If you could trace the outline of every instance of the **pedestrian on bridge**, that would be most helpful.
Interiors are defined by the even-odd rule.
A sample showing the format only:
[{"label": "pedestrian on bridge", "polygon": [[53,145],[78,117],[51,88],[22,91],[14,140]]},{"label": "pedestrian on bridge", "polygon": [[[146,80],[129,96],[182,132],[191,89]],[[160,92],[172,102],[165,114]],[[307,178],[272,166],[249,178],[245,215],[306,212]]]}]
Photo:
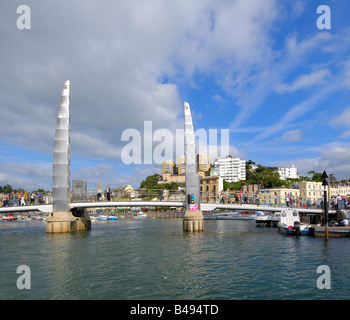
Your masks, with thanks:
[{"label": "pedestrian on bridge", "polygon": [[97,201],[100,201],[100,199],[102,195],[102,191],[100,187],[95,188],[97,189]]},{"label": "pedestrian on bridge", "polygon": [[107,186],[107,201],[111,201],[110,192],[110,188],[111,187]]}]

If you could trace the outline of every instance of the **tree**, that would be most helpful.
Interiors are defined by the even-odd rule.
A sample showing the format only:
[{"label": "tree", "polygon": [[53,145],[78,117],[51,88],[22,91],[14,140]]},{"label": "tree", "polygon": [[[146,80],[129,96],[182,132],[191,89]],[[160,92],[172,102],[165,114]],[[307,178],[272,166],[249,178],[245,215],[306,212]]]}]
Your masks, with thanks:
[{"label": "tree", "polygon": [[10,192],[14,191],[11,185],[7,184],[6,185],[2,187],[0,185],[0,192],[3,193],[12,193]]},{"label": "tree", "polygon": [[230,183],[225,180],[223,180],[223,190],[231,189],[232,187]]},{"label": "tree", "polygon": [[154,175],[149,176],[145,179],[147,180],[143,180],[140,185],[140,188],[153,189],[158,189],[159,187],[158,182],[161,178],[162,177],[158,174],[154,174]]},{"label": "tree", "polygon": [[313,171],[309,171],[308,174],[312,174],[312,176],[311,180],[315,182],[321,182],[323,181],[322,177],[322,173],[318,173],[312,170]]}]

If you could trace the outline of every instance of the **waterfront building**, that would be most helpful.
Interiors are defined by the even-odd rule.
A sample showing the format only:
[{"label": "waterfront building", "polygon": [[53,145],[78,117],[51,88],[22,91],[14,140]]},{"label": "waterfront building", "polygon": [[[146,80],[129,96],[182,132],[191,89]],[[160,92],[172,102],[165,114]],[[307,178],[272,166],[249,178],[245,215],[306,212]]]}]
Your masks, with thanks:
[{"label": "waterfront building", "polygon": [[239,158],[235,158],[230,155],[226,157],[215,159],[213,168],[211,168],[211,173],[209,174],[213,175],[218,176],[230,183],[233,182],[237,182],[241,180],[246,180],[246,161]]},{"label": "waterfront building", "polygon": [[168,176],[167,181],[166,183],[170,183],[173,182],[178,183],[182,184],[180,183],[185,183],[185,174],[172,174]]},{"label": "waterfront building", "polygon": [[322,182],[306,181],[301,181],[299,182],[295,182],[294,184],[300,191],[300,195],[303,201],[307,201],[309,198],[311,202],[311,204],[315,203],[323,197],[325,188],[322,184]]},{"label": "waterfront building", "polygon": [[223,190],[223,180],[221,177],[212,175],[214,176],[209,176],[201,178],[200,180],[201,202],[206,203],[213,203],[218,201],[218,195],[221,190]]},{"label": "waterfront building", "polygon": [[289,188],[273,188],[269,189],[260,189],[259,194],[259,200],[260,204],[275,205],[286,205],[286,199],[287,197],[291,197],[293,199],[298,199],[300,196],[300,191],[299,189]]},{"label": "waterfront building", "polygon": [[329,197],[336,197],[339,195],[343,197],[349,197],[350,195],[350,186],[346,185],[338,185],[336,186],[331,186],[329,189]]},{"label": "waterfront building", "polygon": [[243,184],[242,187],[242,193],[247,193],[249,197],[250,196],[254,196],[257,192],[259,192],[261,186],[259,184],[255,184],[247,185]]},{"label": "waterfront building", "polygon": [[119,200],[122,199],[126,199],[135,198],[137,195],[135,191],[130,184],[126,186],[122,186],[118,187],[112,189],[112,193],[113,199]]},{"label": "waterfront building", "polygon": [[297,169],[293,164],[292,167],[278,167],[278,168],[277,172],[280,174],[280,178],[281,180],[285,180],[288,178],[294,179],[298,179],[299,177],[299,173],[298,175]]}]

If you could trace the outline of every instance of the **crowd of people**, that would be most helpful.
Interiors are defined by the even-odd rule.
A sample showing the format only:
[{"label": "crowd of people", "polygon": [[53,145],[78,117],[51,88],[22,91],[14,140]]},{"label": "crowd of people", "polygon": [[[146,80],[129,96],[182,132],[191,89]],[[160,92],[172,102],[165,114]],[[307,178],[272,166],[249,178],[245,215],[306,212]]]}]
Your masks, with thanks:
[{"label": "crowd of people", "polygon": [[[257,205],[264,204],[260,199],[259,193],[252,194],[244,193],[240,191],[233,192],[228,189],[225,191],[220,191],[218,198],[219,203],[248,204],[253,204]],[[312,207],[323,208],[324,203],[323,197],[317,200],[311,200],[310,198],[304,199],[300,196],[300,198],[289,193],[285,196],[284,201],[276,196],[275,199],[271,199],[272,202],[267,204],[278,206],[281,206],[285,204],[288,207],[301,207],[308,208]],[[338,196],[332,196],[329,201],[329,208],[333,210],[350,208],[350,197],[343,197],[338,194]]]},{"label": "crowd of people", "polygon": [[31,192],[33,193],[25,192],[15,192],[13,191],[9,193],[5,193],[0,196],[1,201],[0,205],[3,207],[10,206],[20,206],[33,205],[37,203],[40,204],[44,204],[45,202],[43,196],[41,192]]}]

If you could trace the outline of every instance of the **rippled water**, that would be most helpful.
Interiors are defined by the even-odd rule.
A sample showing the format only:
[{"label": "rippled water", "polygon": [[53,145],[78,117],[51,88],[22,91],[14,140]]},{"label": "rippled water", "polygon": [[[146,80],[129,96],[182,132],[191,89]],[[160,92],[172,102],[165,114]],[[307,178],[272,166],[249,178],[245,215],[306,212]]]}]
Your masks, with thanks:
[{"label": "rippled water", "polygon": [[[92,224],[92,230],[67,234],[45,234],[45,223],[35,222],[25,222],[0,223],[0,264],[1,268],[0,283],[0,299],[116,299],[120,300],[149,299],[295,299],[350,299],[350,294],[350,238],[330,239],[327,244],[323,238],[300,237],[296,238],[279,234],[276,229],[257,228],[254,221],[205,221],[205,232],[191,233],[182,232],[182,219],[151,219],[131,221],[122,219],[117,221],[98,222]],[[31,271],[31,290],[17,290],[16,281],[19,276],[16,272],[18,265],[28,265]],[[319,265],[328,265],[331,270],[331,289],[320,290],[315,283],[320,275],[316,271]]]}]

